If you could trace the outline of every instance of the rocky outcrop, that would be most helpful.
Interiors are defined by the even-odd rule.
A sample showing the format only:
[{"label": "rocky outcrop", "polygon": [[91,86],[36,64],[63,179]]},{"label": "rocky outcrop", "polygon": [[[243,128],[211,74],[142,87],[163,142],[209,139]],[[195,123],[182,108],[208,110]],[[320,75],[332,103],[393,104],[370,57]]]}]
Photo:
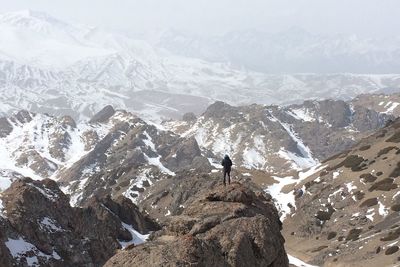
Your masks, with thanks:
[{"label": "rocky outcrop", "polygon": [[64,194],[53,180],[35,181],[29,178],[16,180],[2,195],[1,199],[4,210],[0,210],[0,253],[2,266],[11,266],[10,262],[16,266],[30,266],[34,263],[41,266],[100,266],[114,254],[117,249],[121,248],[121,242],[133,243],[136,238],[133,234],[130,227],[143,234],[158,229],[158,225],[146,216],[140,213],[137,207],[128,200],[121,198],[115,201],[110,198],[101,199],[92,198],[84,208],[74,208],[69,205],[69,197]]},{"label": "rocky outcrop", "polygon": [[5,117],[1,117],[3,118],[0,118],[0,137],[4,137],[11,133],[11,132],[13,128],[9,121]]},{"label": "rocky outcrop", "polygon": [[108,105],[106,106],[93,116],[89,122],[92,123],[101,123],[105,122],[109,119],[115,114],[115,110],[114,109],[111,105]]},{"label": "rocky outcrop", "polygon": [[194,121],[198,118],[197,117],[193,112],[187,112],[189,113],[185,113],[182,117],[182,120],[188,122]]},{"label": "rocky outcrop", "polygon": [[[281,227],[277,212],[269,197],[260,192],[255,192],[241,184],[236,182],[226,187],[222,185],[216,185],[208,178],[203,177],[200,182],[204,187],[193,186],[190,192],[198,191],[193,195],[181,198],[180,211],[175,211],[176,215],[168,216],[164,221],[164,226],[162,230],[152,234],[151,241],[136,247],[129,248],[118,253],[105,264],[106,267],[115,266],[270,266],[283,267],[288,266],[288,261],[284,246],[284,240],[280,233]],[[191,177],[189,181],[196,184],[196,178]],[[183,184],[183,188],[187,188],[190,182]],[[158,206],[161,203],[153,203]]]}]

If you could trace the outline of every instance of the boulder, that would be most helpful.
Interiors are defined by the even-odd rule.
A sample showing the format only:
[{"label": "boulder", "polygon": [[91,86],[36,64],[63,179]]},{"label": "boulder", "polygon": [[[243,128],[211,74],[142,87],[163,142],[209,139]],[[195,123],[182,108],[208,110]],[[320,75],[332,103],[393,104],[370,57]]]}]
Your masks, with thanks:
[{"label": "boulder", "polygon": [[172,216],[166,221],[163,229],[153,234],[150,242],[119,252],[106,263],[105,267],[116,266],[268,266],[283,267],[288,266],[288,259],[284,247],[284,239],[280,233],[281,227],[277,211],[272,203],[262,194],[257,194],[249,188],[236,182],[226,187],[220,185],[211,190],[201,190],[193,196],[192,200],[180,215]]}]

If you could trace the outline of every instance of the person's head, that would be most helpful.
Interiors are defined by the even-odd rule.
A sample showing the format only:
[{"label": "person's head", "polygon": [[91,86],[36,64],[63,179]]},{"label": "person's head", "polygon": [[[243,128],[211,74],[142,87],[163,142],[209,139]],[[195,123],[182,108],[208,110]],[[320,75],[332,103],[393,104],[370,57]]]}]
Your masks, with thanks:
[{"label": "person's head", "polygon": [[229,159],[229,156],[227,154],[223,157],[226,159]]}]

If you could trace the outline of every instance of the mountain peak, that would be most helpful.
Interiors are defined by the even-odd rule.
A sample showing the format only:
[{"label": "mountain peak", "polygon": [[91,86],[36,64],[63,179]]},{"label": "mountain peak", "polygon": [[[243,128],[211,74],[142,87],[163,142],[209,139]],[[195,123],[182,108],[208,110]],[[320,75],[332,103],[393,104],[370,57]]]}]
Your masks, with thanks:
[{"label": "mountain peak", "polygon": [[31,10],[30,9],[20,10],[21,11],[9,12],[0,14],[0,23],[11,25],[9,26],[26,27],[30,28],[35,25],[36,27],[40,24],[62,25],[66,26],[68,24],[60,20],[55,18],[48,14],[44,12]]},{"label": "mountain peak", "polygon": [[7,34],[15,34],[15,31],[19,31],[18,36],[22,34],[28,34],[28,37],[33,35],[37,38],[40,36],[45,39],[66,40],[70,39],[74,40],[79,33],[87,31],[86,28],[70,24],[47,13],[40,11],[36,11],[28,9],[24,10],[16,11],[14,12],[0,13],[0,26],[5,26],[5,33],[10,31],[12,32]]}]

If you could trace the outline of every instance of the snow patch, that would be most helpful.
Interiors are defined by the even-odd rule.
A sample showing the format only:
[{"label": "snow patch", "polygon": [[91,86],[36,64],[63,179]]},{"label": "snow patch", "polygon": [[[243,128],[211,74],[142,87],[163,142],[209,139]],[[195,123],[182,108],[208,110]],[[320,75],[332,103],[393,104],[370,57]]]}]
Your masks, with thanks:
[{"label": "snow patch", "polygon": [[295,196],[292,191],[288,193],[285,193],[281,192],[283,188],[287,185],[292,184],[296,184],[300,181],[295,179],[291,176],[281,178],[274,176],[272,177],[279,183],[276,183],[268,187],[265,191],[271,195],[276,201],[277,206],[281,212],[280,218],[282,222],[291,211],[289,204],[293,206],[295,209]]},{"label": "snow patch", "polygon": [[4,212],[4,208],[1,198],[0,201],[0,217],[6,218],[6,216]]},{"label": "snow patch", "polygon": [[243,166],[250,169],[255,168],[261,168],[265,165],[266,161],[264,157],[255,149],[254,148],[248,149],[250,148],[245,148],[245,149],[243,152],[243,159],[244,161]]},{"label": "snow patch", "polygon": [[119,241],[120,244],[123,249],[132,244],[137,245],[144,243],[148,238],[150,234],[146,234],[144,235],[135,230],[132,226],[122,222],[122,226],[128,231],[130,232],[132,236],[132,240],[128,241]]},{"label": "snow patch", "polygon": [[[143,188],[144,186],[143,184],[146,180],[151,186],[152,182],[150,178],[152,178],[152,176],[150,174],[150,169],[147,169],[143,170],[137,175],[135,179],[131,179],[129,187],[122,195],[129,199],[135,204],[137,204],[137,199],[140,193],[132,189],[136,188],[134,187]],[[133,193],[134,195],[131,194]]]},{"label": "snow patch", "polygon": [[[296,208],[295,201],[295,196],[293,191],[286,193],[282,192],[282,189],[287,185],[291,184],[296,185],[306,178],[316,173],[326,167],[328,165],[317,165],[304,172],[299,174],[299,179],[295,179],[294,177],[290,176],[282,178],[274,176],[272,176],[277,182],[266,188],[265,191],[271,195],[275,200],[277,206],[281,213],[280,219],[283,221],[290,212],[291,210],[289,204],[295,208]],[[304,190],[306,189],[301,189]]]},{"label": "snow patch", "polygon": [[149,164],[152,165],[157,166],[160,170],[160,171],[169,175],[173,176],[177,175],[175,173],[171,171],[167,168],[160,162],[161,156],[160,156],[153,158],[148,157],[145,153],[144,155]]},{"label": "snow patch", "polygon": [[374,208],[370,208],[372,209],[368,209],[366,215],[365,215],[369,220],[373,222],[374,220],[374,214],[375,216]]},{"label": "snow patch", "polygon": [[384,106],[385,109],[386,107],[386,109],[385,113],[390,114],[392,114],[395,109],[400,105],[400,103],[396,102],[394,103],[390,101]]},{"label": "snow patch", "polygon": [[353,181],[351,182],[343,184],[346,186],[348,192],[351,193],[353,189],[357,189],[357,187],[353,185]]},{"label": "snow patch", "polygon": [[29,183],[27,184],[33,187],[38,190],[41,194],[45,196],[45,197],[53,202],[55,202],[56,201],[58,196],[55,194],[50,190],[44,187],[44,189],[41,188],[31,183]]},{"label": "snow patch", "polygon": [[0,177],[0,192],[4,191],[5,190],[10,187],[12,182],[10,178],[6,177]]},{"label": "snow patch", "polygon": [[[47,259],[48,260],[52,258],[56,260],[61,260],[61,258],[57,252],[53,251],[52,255],[47,255],[40,251],[37,247],[21,238],[15,239],[8,238],[8,239],[5,243],[13,258],[17,260],[17,261],[21,261],[24,257],[27,260],[28,266],[39,266],[39,261],[37,257],[43,257]],[[34,256],[27,256],[27,252],[32,252],[36,255]]]},{"label": "snow patch", "polygon": [[329,165],[323,165],[319,164],[312,167],[307,170],[299,172],[299,174],[298,175],[300,180],[302,180],[313,175],[327,167]]},{"label": "snow patch", "polygon": [[334,179],[338,178],[341,172],[342,171],[337,171],[333,172],[332,176],[333,174],[333,179]]},{"label": "snow patch", "polygon": [[145,131],[144,130],[144,135],[145,135],[147,139],[143,139],[143,141],[146,145],[146,146],[150,147],[153,151],[156,151],[155,146],[155,145],[152,140],[151,136]]},{"label": "snow patch", "polygon": [[40,227],[42,230],[46,230],[51,232],[51,233],[64,231],[63,229],[56,225],[56,223],[53,219],[46,217],[44,217],[40,222]]},{"label": "snow patch", "polygon": [[379,215],[383,216],[381,217],[386,217],[388,214],[389,213],[387,208],[382,204],[383,203],[379,201],[378,204],[379,206],[378,211]]},{"label": "snow patch", "polygon": [[317,160],[313,158],[311,150],[309,149],[297,135],[293,130],[291,125],[282,122],[275,118],[287,132],[294,142],[296,142],[298,150],[300,151],[301,155],[296,155],[295,153],[287,151],[286,150],[281,148],[278,154],[282,156],[283,158],[291,160],[295,162],[298,167],[298,169],[302,169],[309,168],[318,164]]},{"label": "snow patch", "polygon": [[317,266],[308,264],[295,257],[288,254],[289,264],[295,265],[297,267],[319,267]]},{"label": "snow patch", "polygon": [[289,110],[289,114],[293,117],[299,120],[304,120],[302,121],[310,122],[315,121],[315,117],[314,119],[312,112],[311,114],[308,109],[304,108],[300,108],[296,109],[293,109]]}]

